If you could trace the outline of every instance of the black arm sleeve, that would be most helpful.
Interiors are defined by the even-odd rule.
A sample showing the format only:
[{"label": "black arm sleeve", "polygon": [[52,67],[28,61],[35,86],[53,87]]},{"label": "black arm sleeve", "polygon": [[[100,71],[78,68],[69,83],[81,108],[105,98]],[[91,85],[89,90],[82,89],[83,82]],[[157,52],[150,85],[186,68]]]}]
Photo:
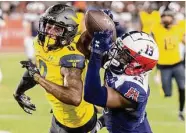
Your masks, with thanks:
[{"label": "black arm sleeve", "polygon": [[30,89],[36,85],[37,84],[34,80],[29,74],[27,70],[26,71],[23,76],[15,92],[15,94],[22,94],[26,91]]}]

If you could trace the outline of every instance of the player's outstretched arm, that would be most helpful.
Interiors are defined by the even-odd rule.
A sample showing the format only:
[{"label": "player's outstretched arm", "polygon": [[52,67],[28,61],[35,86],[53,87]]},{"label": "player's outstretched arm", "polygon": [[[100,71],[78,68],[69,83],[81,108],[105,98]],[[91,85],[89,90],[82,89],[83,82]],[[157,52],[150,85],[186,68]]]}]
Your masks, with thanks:
[{"label": "player's outstretched arm", "polygon": [[[41,76],[39,71],[35,65],[32,62],[28,61],[22,61],[21,63],[28,71],[30,76],[33,77],[36,82],[42,86],[45,90],[53,95],[59,100],[64,103],[69,104],[76,106],[78,106],[81,102],[82,96],[83,84],[81,78],[82,69],[84,68],[84,56],[73,54],[72,55],[68,55],[63,58],[61,58],[60,63],[62,67],[61,68],[61,72],[60,72],[64,79],[64,85],[59,85],[47,80]],[[73,61],[78,61],[76,65],[75,66],[77,67],[74,67],[74,63]],[[70,58],[72,60],[74,60],[71,62],[69,63]]]},{"label": "player's outstretched arm", "polygon": [[46,80],[38,74],[34,75],[34,76],[36,80],[45,90],[53,95],[59,100],[64,103],[72,105],[77,106],[81,103],[82,97],[83,84],[81,78],[81,76],[82,70],[77,68],[68,68],[62,67],[61,69],[61,73],[64,77],[64,86],[61,86],[51,82],[47,80]]},{"label": "player's outstretched arm", "polygon": [[118,92],[106,85],[105,86],[101,86],[101,81],[99,72],[101,67],[101,60],[98,60],[96,56],[92,54],[91,58],[89,62],[88,69],[85,82],[85,91],[84,98],[86,101],[99,106],[113,108],[128,108],[135,107],[135,104],[133,104],[128,100],[126,99]]},{"label": "player's outstretched arm", "polygon": [[88,67],[85,83],[85,89],[84,98],[86,101],[99,106],[113,108],[123,108],[132,107],[136,106],[123,97],[117,92],[113,89],[107,86],[108,85],[102,86],[101,85],[100,75],[99,73],[101,66],[101,62],[102,54],[109,49],[110,44],[112,43],[111,40],[112,37],[110,33],[106,31],[107,32],[103,32],[95,33],[92,45],[93,49],[89,62]]}]

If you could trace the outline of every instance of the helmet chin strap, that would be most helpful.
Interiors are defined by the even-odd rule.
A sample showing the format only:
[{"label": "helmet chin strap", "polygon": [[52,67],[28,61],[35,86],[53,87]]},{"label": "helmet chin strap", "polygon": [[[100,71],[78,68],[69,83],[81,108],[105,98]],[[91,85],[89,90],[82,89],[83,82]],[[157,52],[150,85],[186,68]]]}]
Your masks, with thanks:
[{"label": "helmet chin strap", "polygon": [[106,60],[106,62],[103,62],[103,66],[101,66],[105,69],[109,69],[107,68],[111,65],[117,66],[116,67],[120,65],[120,62],[113,58],[109,59],[109,57],[107,56],[103,58],[108,58],[104,60]]},{"label": "helmet chin strap", "polygon": [[124,68],[122,64],[118,61],[115,59],[111,59],[107,61],[106,61],[103,66],[104,69],[111,69],[109,70],[116,74],[121,75],[119,74],[124,74]]},{"label": "helmet chin strap", "polygon": [[105,62],[103,66],[104,69],[108,69],[108,68],[110,64],[110,59],[109,61]]},{"label": "helmet chin strap", "polygon": [[[47,52],[53,50],[55,50],[59,48],[63,48],[62,47],[67,45],[67,41],[65,40],[61,40],[61,43],[60,43],[60,39],[59,38],[55,39],[51,38],[52,37],[45,36],[45,41],[44,39],[43,47],[46,53]],[[63,45],[59,45],[61,44],[62,44]]]},{"label": "helmet chin strap", "polygon": [[111,65],[116,66],[114,67],[118,67],[120,64],[120,62],[115,59],[112,59],[111,61]]},{"label": "helmet chin strap", "polygon": [[116,74],[123,74],[124,69],[122,68],[124,68],[122,64],[123,63],[121,63],[116,59],[115,58],[117,54],[118,50],[117,52],[117,48],[114,44],[113,46],[107,54],[106,52],[106,56],[102,57],[105,58],[103,62],[102,68],[103,67],[105,69],[111,69],[109,70]]},{"label": "helmet chin strap", "polygon": [[110,68],[109,66],[110,71],[117,75],[120,75],[125,74],[124,71],[125,70],[122,64],[121,65],[121,62],[119,66],[110,65]]}]

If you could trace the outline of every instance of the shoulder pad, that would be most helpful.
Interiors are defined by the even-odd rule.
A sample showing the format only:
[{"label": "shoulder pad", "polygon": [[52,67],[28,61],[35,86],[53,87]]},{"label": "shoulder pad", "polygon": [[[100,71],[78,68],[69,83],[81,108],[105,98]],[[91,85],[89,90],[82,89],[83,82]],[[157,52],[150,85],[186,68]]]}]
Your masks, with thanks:
[{"label": "shoulder pad", "polygon": [[127,81],[125,82],[120,86],[117,88],[117,92],[118,90],[122,95],[124,97],[130,101],[139,103],[143,102],[147,99],[149,94],[145,92],[143,88],[137,84],[133,82]]},{"label": "shoulder pad", "polygon": [[82,69],[85,67],[85,57],[81,55],[75,54],[69,54],[71,55],[66,55],[62,57],[61,56],[60,62],[60,66],[65,67],[70,67]]}]

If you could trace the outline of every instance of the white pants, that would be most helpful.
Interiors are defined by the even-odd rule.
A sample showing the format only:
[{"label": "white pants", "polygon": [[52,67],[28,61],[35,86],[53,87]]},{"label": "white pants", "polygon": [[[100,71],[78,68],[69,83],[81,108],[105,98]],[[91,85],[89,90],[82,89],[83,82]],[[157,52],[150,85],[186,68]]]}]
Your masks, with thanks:
[{"label": "white pants", "polygon": [[27,38],[26,36],[24,40],[25,52],[28,59],[33,59],[34,57],[34,52],[35,54],[34,50],[33,41],[33,37],[29,36]]}]

